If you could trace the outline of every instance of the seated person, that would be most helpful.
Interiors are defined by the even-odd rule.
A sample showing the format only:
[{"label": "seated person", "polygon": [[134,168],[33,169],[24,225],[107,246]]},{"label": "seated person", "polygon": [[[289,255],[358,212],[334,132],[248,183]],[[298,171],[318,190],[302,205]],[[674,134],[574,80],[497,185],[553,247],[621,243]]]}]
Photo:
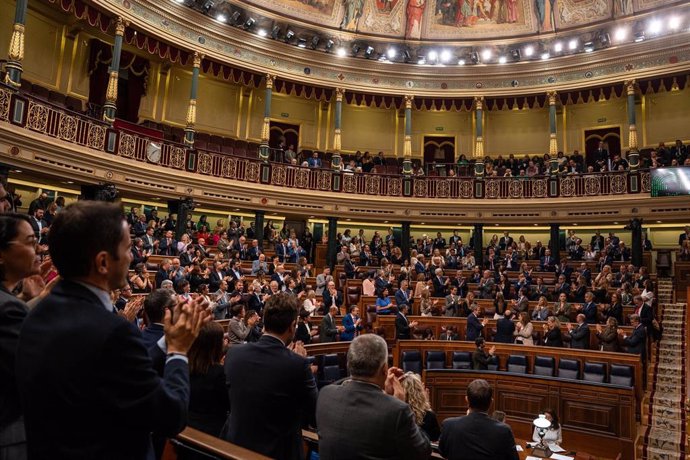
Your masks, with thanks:
[{"label": "seated person", "polygon": [[[550,409],[544,411],[545,418],[551,422],[551,426],[547,429],[543,439],[546,444],[551,445],[556,445],[560,447],[560,445],[562,442],[562,433],[561,429],[556,412]],[[533,434],[533,440],[538,443],[541,439],[538,432],[540,430],[535,426]]]}]

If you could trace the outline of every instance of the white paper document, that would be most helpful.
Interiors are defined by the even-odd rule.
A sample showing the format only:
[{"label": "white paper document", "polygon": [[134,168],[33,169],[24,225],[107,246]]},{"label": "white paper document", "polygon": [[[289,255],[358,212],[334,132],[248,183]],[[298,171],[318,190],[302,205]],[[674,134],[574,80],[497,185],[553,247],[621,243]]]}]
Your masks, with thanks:
[{"label": "white paper document", "polygon": [[574,460],[574,457],[566,456],[555,453],[549,458],[556,460]]},{"label": "white paper document", "polygon": [[565,452],[565,449],[554,443],[548,443],[548,446],[553,453],[556,453]]}]

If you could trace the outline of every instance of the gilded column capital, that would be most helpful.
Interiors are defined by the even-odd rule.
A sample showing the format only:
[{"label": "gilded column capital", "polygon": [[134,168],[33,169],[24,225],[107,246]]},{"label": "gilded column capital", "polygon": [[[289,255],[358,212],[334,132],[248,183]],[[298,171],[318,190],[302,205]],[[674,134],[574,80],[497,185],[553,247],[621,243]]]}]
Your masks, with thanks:
[{"label": "gilded column capital", "polygon": [[345,91],[345,89],[343,88],[336,88],[336,102],[342,102]]},{"label": "gilded column capital", "polygon": [[201,61],[204,59],[205,55],[195,51],[193,57],[193,67],[196,68],[200,68],[201,64]]},{"label": "gilded column capital", "polygon": [[626,88],[626,92],[628,96],[633,95],[635,94],[636,88],[635,90],[636,84],[636,80],[632,79],[633,80],[625,80],[624,84]]},{"label": "gilded column capital", "polygon": [[555,106],[557,103],[557,92],[552,90],[548,91],[547,90],[547,95],[550,107],[551,106]]},{"label": "gilded column capital", "polygon": [[478,110],[483,110],[484,96],[476,96],[474,97],[475,109]]},{"label": "gilded column capital", "polygon": [[405,105],[405,109],[411,109],[412,107],[412,101],[414,100],[414,96],[412,95],[405,95],[404,98]]},{"label": "gilded column capital", "polygon": [[116,20],[115,29],[115,35],[119,36],[123,36],[125,31],[125,28],[129,26],[130,22],[119,16]]},{"label": "gilded column capital", "polygon": [[276,76],[271,74],[266,74],[266,89],[272,89],[273,87]]}]

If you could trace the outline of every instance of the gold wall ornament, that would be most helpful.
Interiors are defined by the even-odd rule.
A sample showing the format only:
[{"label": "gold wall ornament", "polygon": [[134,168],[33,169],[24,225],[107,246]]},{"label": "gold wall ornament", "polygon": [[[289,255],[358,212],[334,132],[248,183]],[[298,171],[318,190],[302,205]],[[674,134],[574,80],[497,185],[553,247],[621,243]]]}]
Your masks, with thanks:
[{"label": "gold wall ornament", "polygon": [[266,89],[273,89],[274,84],[276,76],[271,74],[266,74]]},{"label": "gold wall ornament", "polygon": [[475,147],[475,157],[478,158],[482,158],[484,155],[484,148],[483,137],[480,136],[476,138]]},{"label": "gold wall ornament", "polygon": [[333,149],[338,152],[341,150],[341,129],[335,129],[334,136],[334,138]]},{"label": "gold wall ornament", "polygon": [[198,102],[194,99],[190,99],[187,111],[186,120],[186,126],[189,128],[193,128],[195,124],[196,120],[196,102]]},{"label": "gold wall ornament", "polygon": [[549,148],[549,153],[552,157],[553,156],[558,154],[558,147],[557,134],[555,133],[550,133]]},{"label": "gold wall ornament", "polygon": [[345,90],[344,88],[336,88],[336,102],[342,102],[344,96]]},{"label": "gold wall ornament", "polygon": [[261,133],[261,140],[266,142],[269,140],[270,132],[270,118],[268,117],[264,117],[263,122]]},{"label": "gold wall ornament", "polygon": [[24,34],[25,28],[24,24],[18,23],[13,24],[13,30],[10,42],[8,56],[10,61],[16,61],[18,62],[24,60]]},{"label": "gold wall ornament", "polygon": [[405,135],[404,137],[403,156],[404,158],[409,159],[411,158],[412,153],[411,140],[411,136],[409,135]]},{"label": "gold wall ornament", "polygon": [[550,106],[553,106],[557,104],[557,92],[555,91],[548,91],[547,94]]},{"label": "gold wall ornament", "polygon": [[635,124],[631,124],[630,126],[629,124],[629,134],[628,139],[629,149],[632,150],[637,150],[638,148],[638,140],[636,126]]},{"label": "gold wall ornament", "polygon": [[193,57],[193,67],[196,68],[200,68],[202,59],[205,57],[202,53],[201,55],[200,53],[195,51]]},{"label": "gold wall ornament", "polygon": [[624,84],[626,88],[626,93],[628,96],[636,94],[635,93],[636,80],[632,79],[633,80],[628,80],[624,82]]},{"label": "gold wall ornament", "polygon": [[483,106],[484,98],[483,96],[475,96],[474,99],[475,106],[475,110],[483,110]]},{"label": "gold wall ornament", "polygon": [[412,101],[414,100],[414,96],[412,95],[405,95],[404,97],[405,105],[405,109],[411,109],[412,107]]},{"label": "gold wall ornament", "polygon": [[11,95],[10,91],[6,90],[7,89],[0,88],[0,120],[5,121],[9,121],[9,111],[10,105]]},{"label": "gold wall ornament", "polygon": [[119,72],[116,70],[111,70],[109,74],[109,79],[106,92],[106,103],[115,104],[117,100],[118,94],[118,80]]}]

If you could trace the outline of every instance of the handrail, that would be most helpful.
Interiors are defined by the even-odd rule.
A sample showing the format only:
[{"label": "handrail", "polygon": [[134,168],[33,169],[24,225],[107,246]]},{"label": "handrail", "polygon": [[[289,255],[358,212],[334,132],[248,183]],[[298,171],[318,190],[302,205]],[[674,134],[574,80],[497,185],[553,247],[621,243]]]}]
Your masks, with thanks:
[{"label": "handrail", "polygon": [[176,436],[176,439],[183,444],[187,444],[205,453],[211,454],[223,460],[269,460],[270,458],[226,441],[189,427]]},{"label": "handrail", "polygon": [[[168,141],[153,140],[146,136],[123,129],[112,129],[99,120],[83,115],[75,115],[61,108],[28,95],[17,93],[0,85],[0,122],[7,122],[57,139],[146,164],[155,164],[165,167],[219,178],[273,186],[355,195],[434,199],[510,199],[592,197],[648,193],[651,187],[650,172],[645,170],[572,175],[536,176],[532,178],[477,177],[430,177],[346,172],[327,169],[306,168],[281,163],[261,161],[257,158],[247,158],[198,149],[188,149],[183,145]],[[153,141],[157,146],[151,149]]]}]

